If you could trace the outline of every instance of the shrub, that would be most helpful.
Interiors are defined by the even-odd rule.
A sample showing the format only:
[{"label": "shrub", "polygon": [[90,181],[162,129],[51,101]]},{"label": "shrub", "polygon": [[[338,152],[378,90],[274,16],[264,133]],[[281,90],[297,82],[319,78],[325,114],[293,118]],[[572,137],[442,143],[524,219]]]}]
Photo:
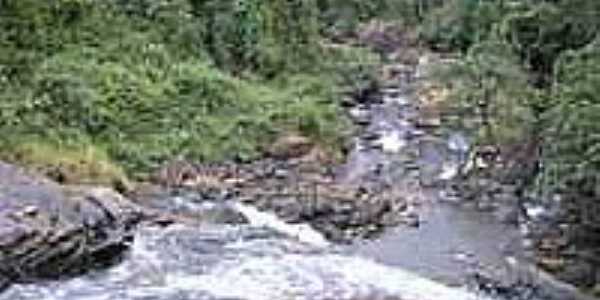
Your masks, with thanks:
[{"label": "shrub", "polygon": [[489,37],[495,25],[499,23],[507,12],[508,8],[501,4],[503,2],[489,1],[463,0],[452,0],[446,1],[443,6],[433,9],[425,18],[420,27],[420,34],[421,38],[434,48],[447,51],[453,51],[457,50],[465,52],[473,45]]},{"label": "shrub", "polygon": [[556,68],[556,83],[553,94],[554,104],[545,114],[546,134],[548,138],[545,149],[544,188],[562,192],[579,191],[580,195],[598,195],[597,186],[597,175],[600,170],[600,140],[597,133],[600,129],[598,122],[600,115],[600,41],[597,40],[581,50],[568,52],[562,55],[558,61]]},{"label": "shrub", "polygon": [[[331,148],[340,143],[343,118],[335,101],[336,85],[343,82],[330,75],[343,68],[338,63],[350,60],[349,56],[321,51],[318,36],[316,13],[308,0],[287,2],[275,1],[65,1],[38,2],[9,0],[0,2],[1,11],[8,18],[0,18],[0,27],[17,31],[2,31],[0,47],[8,53],[25,55],[27,59],[17,62],[0,52],[0,115],[0,129],[8,140],[20,140],[25,136],[44,144],[98,147],[129,173],[144,172],[174,156],[184,156],[199,160],[218,160],[236,157],[256,157],[265,144],[281,131],[297,131]],[[61,148],[57,153],[78,156]],[[4,147],[19,152],[20,146]]]},{"label": "shrub", "polygon": [[530,102],[534,97],[534,92],[527,84],[527,75],[521,67],[509,44],[497,39],[491,39],[472,46],[465,57],[447,66],[439,66],[436,74],[438,79],[449,84],[451,88],[450,105],[460,114],[470,116],[461,121],[465,121],[474,118],[478,121],[475,128],[469,128],[478,132],[479,142],[486,144],[510,144],[518,142],[521,138],[527,136],[532,130],[532,122],[535,118],[530,108]]}]

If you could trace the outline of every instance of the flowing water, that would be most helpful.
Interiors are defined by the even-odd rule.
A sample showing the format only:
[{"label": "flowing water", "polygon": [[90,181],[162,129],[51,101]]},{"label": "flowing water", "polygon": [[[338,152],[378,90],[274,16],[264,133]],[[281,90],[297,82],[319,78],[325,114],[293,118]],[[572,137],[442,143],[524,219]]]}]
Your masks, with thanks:
[{"label": "flowing water", "polygon": [[[468,149],[468,142],[460,135],[444,135],[440,138],[429,138],[412,124],[417,112],[407,91],[389,89],[384,92],[384,103],[356,108],[353,113],[371,121],[362,136],[356,138],[356,146],[349,156],[348,161],[338,172],[338,181],[345,183],[372,182],[406,188],[406,193],[414,193],[410,209],[420,213],[422,221],[418,228],[401,227],[389,230],[381,238],[348,246],[338,246],[328,243],[320,234],[304,224],[287,224],[274,216],[236,202],[214,203],[189,199],[189,210],[207,210],[232,209],[244,215],[250,222],[241,225],[205,224],[201,226],[179,225],[162,228],[142,228],[138,232],[130,254],[122,263],[111,268],[69,280],[29,285],[17,285],[0,295],[0,300],[170,300],[229,299],[352,299],[451,300],[492,299],[461,287],[448,287],[452,285],[462,285],[470,270],[485,268],[501,270],[509,248],[501,247],[516,239],[516,230],[492,222],[486,215],[462,210],[437,200],[439,191],[434,185],[452,177]],[[186,202],[186,197],[175,200]]]},{"label": "flowing water", "polygon": [[385,265],[399,267],[447,284],[462,285],[471,274],[482,272],[505,281],[514,280],[506,262],[509,257],[523,258],[524,253],[520,246],[520,233],[516,227],[500,223],[492,215],[473,210],[469,210],[447,201],[442,201],[445,182],[457,175],[459,167],[468,156],[469,140],[459,132],[453,131],[433,133],[426,133],[416,127],[410,120],[418,119],[419,113],[411,100],[410,92],[399,89],[385,89],[383,93],[383,103],[370,108],[361,117],[369,117],[373,120],[366,130],[377,133],[377,140],[357,138],[358,147],[350,156],[343,180],[356,184],[368,178],[371,170],[377,169],[378,176],[388,185],[405,187],[404,194],[416,198],[413,210],[417,211],[421,220],[417,229],[404,226],[388,231],[377,240],[358,243],[355,249],[359,254],[372,258]]},{"label": "flowing water", "polygon": [[287,235],[289,228],[278,223],[272,228],[251,225],[252,223],[271,224],[271,216],[255,215],[256,219],[249,225],[217,225],[198,228],[182,226],[173,226],[166,229],[146,228],[139,232],[130,255],[123,263],[109,270],[62,282],[15,286],[0,297],[7,300],[34,299],[87,299],[91,300],[130,299],[190,300],[205,299],[397,299],[409,300],[436,299],[458,300],[481,299],[461,289],[452,289],[397,268],[389,267],[323,244],[321,239],[312,244],[317,233],[306,231],[309,237],[303,243],[303,233],[297,238]]}]

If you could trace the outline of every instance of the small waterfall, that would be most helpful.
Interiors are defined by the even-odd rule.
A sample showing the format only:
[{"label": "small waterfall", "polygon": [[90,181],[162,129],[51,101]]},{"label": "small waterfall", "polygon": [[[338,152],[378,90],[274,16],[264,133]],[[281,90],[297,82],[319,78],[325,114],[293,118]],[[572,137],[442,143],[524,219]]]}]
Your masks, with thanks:
[{"label": "small waterfall", "polygon": [[459,172],[459,165],[456,163],[447,162],[449,163],[443,163],[441,169],[439,176],[438,174],[438,179],[446,181],[449,180],[453,179]]},{"label": "small waterfall", "polygon": [[452,288],[399,269],[384,266],[363,258],[332,254],[310,255],[287,254],[279,257],[255,257],[218,266],[209,274],[201,276],[174,276],[169,283],[181,290],[204,290],[219,298],[230,299],[228,298],[255,300],[285,299],[306,300],[349,299],[387,299],[420,300],[430,299],[443,300],[492,300],[487,297],[469,292],[461,288]]},{"label": "small waterfall", "polygon": [[395,130],[387,131],[383,132],[381,138],[375,142],[381,146],[382,150],[386,153],[397,153],[405,147],[406,147],[407,143],[401,133]]},{"label": "small waterfall", "polygon": [[125,261],[111,269],[69,280],[31,285],[16,285],[0,296],[0,300],[103,300],[115,299],[130,300],[148,299],[159,300],[213,300],[236,299],[259,300],[282,299],[307,300],[392,299],[415,300],[431,299],[442,300],[492,300],[459,288],[453,288],[396,267],[382,265],[369,258],[340,252],[339,248],[331,247],[325,238],[307,225],[288,224],[270,213],[262,212],[251,206],[236,202],[225,204],[245,216],[251,223],[247,226],[220,224],[206,224],[201,226],[175,225],[166,228],[152,227],[140,229],[130,253]]},{"label": "small waterfall", "polygon": [[319,247],[325,247],[329,246],[329,242],[324,238],[322,234],[313,229],[309,224],[290,224],[280,219],[276,215],[269,213],[260,211],[254,207],[237,202],[232,203],[233,208],[245,216],[249,221],[250,225],[258,227],[262,227],[269,228],[277,232],[293,238],[303,243]]}]

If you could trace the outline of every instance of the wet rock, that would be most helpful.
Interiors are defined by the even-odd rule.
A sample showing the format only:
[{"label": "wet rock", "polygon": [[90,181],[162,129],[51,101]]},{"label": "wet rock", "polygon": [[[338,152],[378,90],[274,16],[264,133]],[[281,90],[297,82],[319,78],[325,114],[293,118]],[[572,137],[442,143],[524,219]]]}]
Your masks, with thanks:
[{"label": "wet rock", "polygon": [[340,104],[342,107],[348,108],[356,106],[357,105],[356,101],[351,97],[347,96],[341,99]]},{"label": "wet rock", "polygon": [[497,209],[495,210],[494,214],[495,216],[501,223],[509,225],[515,225],[515,226],[519,225],[520,217],[520,212],[519,208],[515,205],[511,205],[513,206],[501,206]]},{"label": "wet rock", "polygon": [[423,137],[425,134],[426,133],[422,130],[414,129],[413,130],[409,130],[407,133],[407,139],[414,139]]},{"label": "wet rock", "polygon": [[385,227],[390,227],[397,226],[400,222],[399,217],[391,213],[387,213],[389,214],[384,214],[380,221],[380,225],[384,226]]},{"label": "wet rock", "polygon": [[496,209],[496,204],[490,196],[486,194],[485,194],[480,196],[480,197],[477,201],[477,209],[481,211],[488,212],[492,212]]},{"label": "wet rock", "polygon": [[380,138],[381,137],[381,133],[372,131],[369,131],[360,136],[362,139],[366,141],[374,141]]},{"label": "wet rock", "polygon": [[[145,185],[138,189],[132,197],[136,203],[142,207],[145,215],[144,222],[152,225],[167,226],[176,223],[197,226],[209,223],[212,224],[243,224],[249,221],[239,212],[230,206],[228,201],[236,196],[233,190],[207,190],[201,191],[190,189],[182,189],[168,190],[157,186]],[[242,201],[245,199],[238,199]]]},{"label": "wet rock", "polygon": [[370,124],[371,123],[371,119],[370,116],[366,115],[362,115],[355,117],[353,120],[356,125],[362,126],[366,126]]},{"label": "wet rock", "polygon": [[75,274],[114,262],[127,249],[132,237],[132,229],[142,217],[141,210],[126,198],[108,188],[90,187],[66,187],[60,186],[42,177],[38,177],[12,165],[0,162],[0,275],[0,286],[9,282],[26,282],[41,279],[58,278]]},{"label": "wet rock", "polygon": [[442,124],[441,118],[439,117],[431,117],[427,118],[421,118],[417,121],[416,126],[420,128],[436,128],[441,126]]},{"label": "wet rock", "polygon": [[419,227],[420,225],[420,220],[418,215],[416,214],[410,214],[405,216],[404,216],[401,221],[401,222],[407,226],[412,227]]},{"label": "wet rock", "polygon": [[420,170],[421,167],[419,163],[414,160],[408,160],[404,161],[404,167],[408,170]]},{"label": "wet rock", "polygon": [[[309,224],[319,231],[330,240],[336,242],[347,242],[355,238],[364,237],[369,237],[380,232],[386,226],[392,226],[400,223],[400,216],[397,212],[406,206],[397,203],[404,202],[403,198],[373,192],[365,188],[329,183],[325,185],[306,185],[300,180],[297,187],[290,187],[288,182],[282,186],[274,185],[261,185],[261,190],[252,196],[245,198],[251,198],[248,202],[262,211],[270,211],[274,213],[280,218],[291,223],[302,223]],[[251,191],[241,191],[242,196]]]},{"label": "wet rock", "polygon": [[289,174],[288,170],[284,169],[276,169],[274,172],[273,176],[277,179],[284,179],[288,177],[289,175]]}]

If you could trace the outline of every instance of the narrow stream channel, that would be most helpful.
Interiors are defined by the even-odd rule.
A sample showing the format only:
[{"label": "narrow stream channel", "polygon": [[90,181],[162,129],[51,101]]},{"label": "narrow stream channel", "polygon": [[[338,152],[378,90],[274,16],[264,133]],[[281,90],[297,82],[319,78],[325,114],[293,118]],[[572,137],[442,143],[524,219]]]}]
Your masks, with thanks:
[{"label": "narrow stream channel", "polygon": [[366,130],[365,137],[377,136],[376,139],[357,138],[357,148],[352,152],[344,173],[346,182],[358,184],[369,179],[369,171],[377,169],[378,176],[384,178],[384,184],[406,187],[405,194],[415,193],[415,207],[410,209],[419,212],[419,228],[403,226],[390,230],[377,240],[358,243],[355,247],[357,252],[386,265],[400,267],[432,279],[460,286],[471,273],[483,271],[497,277],[509,277],[506,260],[509,256],[524,256],[520,244],[520,234],[517,227],[500,223],[492,215],[464,208],[442,200],[440,196],[444,190],[444,181],[457,174],[459,166],[469,150],[468,139],[457,132],[449,132],[438,136],[426,133],[415,126],[413,121],[418,115],[410,90],[394,89],[384,89],[383,94],[383,103],[356,110],[355,114],[372,120]]}]

